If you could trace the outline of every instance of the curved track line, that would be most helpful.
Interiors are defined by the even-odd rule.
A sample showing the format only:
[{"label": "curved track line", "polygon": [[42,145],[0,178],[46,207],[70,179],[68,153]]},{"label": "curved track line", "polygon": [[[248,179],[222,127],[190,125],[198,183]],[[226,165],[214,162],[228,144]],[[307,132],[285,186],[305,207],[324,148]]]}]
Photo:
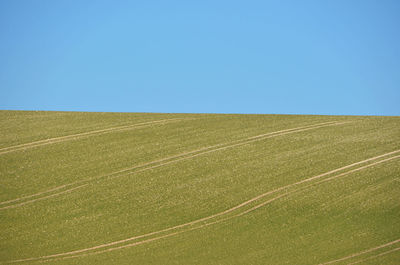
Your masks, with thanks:
[{"label": "curved track line", "polygon": [[[58,260],[80,257],[99,254],[112,251],[126,248],[135,246],[169,237],[179,234],[199,229],[208,226],[226,221],[233,218],[239,217],[255,210],[261,207],[271,203],[283,197],[296,193],[304,191],[308,186],[300,190],[296,190],[280,195],[269,200],[265,202],[259,204],[243,212],[236,214],[232,216],[201,225],[202,226],[195,227],[161,236],[121,246],[111,248],[94,252],[80,254],[78,255],[68,256],[56,259],[51,259],[51,261]],[[312,185],[314,185],[337,178],[342,176],[347,175],[360,170],[388,161],[395,159],[400,157],[400,156],[395,156],[397,157],[393,157],[380,161],[376,162],[366,166],[359,168],[334,176],[330,177],[331,178],[319,182]],[[135,238],[137,239],[145,236],[149,236],[155,232],[147,234]],[[204,218],[199,220],[204,221]],[[74,254],[79,253],[75,251]],[[120,240],[118,243],[122,243]],[[89,250],[94,250],[93,248]],[[165,232],[165,230],[162,231]]]},{"label": "curved track line", "polygon": [[[85,180],[78,181],[71,183],[52,188],[51,189],[34,194],[25,196],[8,201],[0,202],[0,204],[4,204],[19,201],[26,198],[35,197],[56,190],[60,189],[65,187],[87,182],[98,179],[108,177],[118,177],[125,176],[152,169],[162,166],[178,162],[184,160],[196,157],[201,155],[226,149],[238,146],[243,145],[273,137],[278,136],[319,128],[328,126],[332,126],[344,124],[349,122],[326,122],[317,124],[282,130],[252,137],[238,140],[226,143],[214,145],[187,152],[161,159],[153,161],[118,171],[105,175],[89,178]],[[135,169],[150,165],[150,167],[145,168],[138,171],[128,173],[124,175],[118,176],[114,176],[114,175],[126,172]],[[151,166],[156,163],[166,161],[175,158],[179,158],[174,160],[163,163],[157,165]],[[20,203],[15,205],[15,207],[25,204],[26,203]],[[194,154],[190,156],[184,156],[189,154]],[[6,206],[0,209],[6,209]],[[201,153],[195,154],[197,152]]]},{"label": "curved track line", "polygon": [[[47,261],[51,261],[67,259],[86,256],[99,254],[112,251],[126,248],[135,246],[169,237],[183,233],[195,230],[215,224],[223,222],[233,218],[238,217],[253,211],[261,207],[271,203],[283,197],[296,193],[304,191],[308,186],[300,190],[296,190],[280,195],[260,204],[257,205],[249,209],[244,212],[236,214],[235,215],[218,220],[195,227],[161,236],[136,242],[121,246],[111,248],[94,252],[80,254],[78,255],[69,256],[58,254],[52,257],[47,256]],[[331,177],[329,180],[343,176],[368,167],[400,157],[400,156],[396,156],[380,161],[374,163],[360,168]],[[154,232],[141,236],[134,238],[137,239],[146,236],[150,236],[150,234],[154,234]],[[69,254],[76,254],[80,252],[84,252],[82,249],[78,252],[73,250],[74,253]],[[325,181],[321,181],[313,185],[324,182]],[[95,249],[101,248],[98,245]],[[120,240],[118,243],[122,243]],[[93,248],[88,250],[94,250]],[[59,257],[63,255],[65,257]],[[166,230],[161,230],[164,232]],[[84,251],[88,251],[87,249]],[[56,259],[52,258],[56,257]],[[38,260],[38,258],[35,259]]]},{"label": "curved track line", "polygon": [[382,163],[395,159],[400,158],[400,155],[395,156],[391,157],[372,163],[358,168],[357,168],[341,174],[321,180],[315,183],[313,183],[308,186],[307,187],[311,186],[325,182],[329,181],[337,177],[344,176],[342,175],[346,175],[349,173],[357,172],[357,171],[374,166],[378,164]]},{"label": "curved track line", "polygon": [[[311,125],[288,129],[263,134],[263,138],[255,139],[252,137],[237,140],[229,142],[210,146],[186,152],[180,154],[157,160],[142,164],[115,172],[101,177],[106,177],[129,171],[135,169],[165,161],[176,158],[179,158],[175,160],[170,161],[139,170],[140,171],[131,172],[120,176],[124,176],[151,169],[188,159],[196,157],[201,155],[234,147],[251,143],[257,141],[277,136],[281,136],[286,134],[299,132],[318,128],[328,126],[338,125],[343,124],[348,122],[327,122],[323,123]],[[95,177],[90,180],[101,178],[99,177]],[[190,156],[185,155],[195,154]]]},{"label": "curved track line", "polygon": [[0,210],[12,208],[14,208],[38,201],[53,197],[61,195],[67,193],[69,193],[75,190],[83,187],[88,185],[89,184],[84,184],[79,186],[78,186],[64,191],[53,194],[43,197],[42,197],[35,199],[20,203],[19,204],[11,205],[0,208]]},{"label": "curved track line", "polygon": [[25,196],[18,198],[6,201],[0,202],[0,205],[14,202],[29,198],[37,196],[43,194],[51,192],[57,190],[61,189],[68,186],[68,184],[64,185],[62,185],[45,191],[37,193],[30,195]]},{"label": "curved track line", "polygon": [[[214,145],[204,147],[194,150],[171,156],[153,161],[142,164],[132,167],[120,170],[111,174],[116,174],[125,172],[130,170],[149,165],[159,162],[161,162],[175,158],[179,158],[183,156],[196,153],[202,151],[217,147],[229,145],[240,142],[249,140],[250,139],[254,138],[255,137],[251,137],[249,138],[241,139],[225,143],[222,143]],[[338,122],[324,122],[326,123],[322,123],[311,125],[288,129],[272,132],[262,135],[265,136],[279,134],[279,135],[284,132],[292,131],[304,128],[312,127],[322,125],[326,125],[336,123]],[[259,134],[258,136],[254,136],[256,137],[260,136]]]},{"label": "curved track line", "polygon": [[101,134],[118,131],[126,130],[139,127],[144,127],[148,125],[151,125],[159,123],[166,123],[181,120],[187,120],[183,118],[175,118],[173,119],[168,119],[146,122],[130,125],[121,126],[98,130],[75,134],[57,137],[32,142],[13,146],[2,148],[0,150],[0,155],[16,151],[23,150],[30,148],[37,147],[50,144],[62,142],[70,140],[78,139],[82,137]]},{"label": "curved track line", "polygon": [[[261,207],[271,203],[281,198],[300,191],[295,190],[290,192],[280,195],[260,204],[257,205],[241,213],[236,214],[232,216],[221,219],[210,223],[204,224],[200,226],[184,230],[153,238],[125,245],[107,249],[94,252],[71,256],[63,257],[58,259],[66,259],[91,255],[99,254],[129,247],[131,247],[158,240],[169,237],[186,232],[199,229],[208,226],[222,222],[233,218],[238,217],[253,211]],[[400,156],[396,156],[380,161],[374,163],[360,168],[331,177],[329,180],[343,176],[368,167],[400,157]],[[303,188],[300,192],[305,190]],[[57,259],[51,259],[54,260],[59,260]],[[318,182],[322,183],[323,181]]]},{"label": "curved track line", "polygon": [[383,256],[390,253],[400,250],[400,247],[384,252],[381,253],[364,259],[351,263],[347,264],[348,265],[358,264],[358,263],[366,261],[372,259],[382,256]]},{"label": "curved track line", "polygon": [[[98,251],[96,252],[85,253],[77,255],[72,256],[60,257],[61,258],[43,260],[40,262],[44,262],[61,260],[87,256],[100,254],[103,253],[126,248],[135,246],[166,238],[187,232],[195,230],[222,222],[232,218],[226,218],[224,219],[218,220],[210,223],[204,224],[198,227],[190,228],[186,230],[176,232],[161,236],[137,242],[136,242],[121,246],[107,249]],[[21,261],[16,261],[14,262],[8,262],[11,263],[19,262]]]},{"label": "curved track line", "polygon": [[381,245],[376,247],[370,248],[370,249],[355,253],[345,257],[327,262],[319,264],[319,265],[323,265],[330,264],[342,261],[355,257],[380,249],[397,243],[400,242],[400,239],[397,239],[397,240]]},{"label": "curved track line", "polygon": [[[295,186],[318,177],[320,178],[329,174],[334,173],[341,169],[345,169],[358,164],[380,158],[400,151],[399,149],[398,151],[391,152],[351,164],[304,180],[284,186],[262,194],[244,202],[236,206],[219,213],[183,224],[157,231],[137,236],[92,247],[68,252],[44,256],[40,257],[16,260],[7,262],[7,263],[11,263],[50,259],[85,252],[115,245],[146,237],[188,226],[208,220],[232,212],[249,204],[254,201],[266,196],[277,192],[289,187]],[[270,203],[278,199],[289,195],[295,193],[303,191],[311,186],[349,174],[396,158],[400,158],[400,154],[399,156],[392,157],[346,172],[340,174],[318,182],[308,186],[300,190],[296,190],[282,194],[267,201],[259,204],[245,211],[226,218],[202,225],[198,227],[172,233],[154,238],[132,243],[127,245],[112,248],[89,253],[66,257],[62,258],[67,258],[78,257],[88,255],[98,254],[109,251],[124,248],[141,244],[172,236],[178,234],[194,230],[206,226],[244,215]]]},{"label": "curved track line", "polygon": [[310,128],[300,129],[282,133],[277,133],[259,138],[253,138],[255,137],[248,138],[252,140],[247,140],[244,142],[234,144],[210,150],[196,154],[189,156],[184,157],[171,161],[170,161],[160,164],[134,172],[128,173],[121,176],[126,176],[132,174],[155,168],[184,160],[196,157],[202,155],[218,151],[223,150],[234,147],[244,145],[274,137],[294,133],[305,131],[318,128],[335,125],[339,125],[343,123],[336,123],[334,124],[333,124],[318,126]]},{"label": "curved track line", "polygon": [[[272,201],[278,198],[285,196],[287,196],[293,193],[301,192],[313,186],[344,176],[376,165],[395,159],[400,158],[400,155],[392,157],[386,159],[375,162],[355,169],[336,175],[319,181],[299,189],[300,190],[295,190],[284,194],[276,198],[272,199]],[[271,201],[267,201],[256,206],[239,214],[239,216],[245,214],[263,206],[271,202]],[[304,181],[299,181],[299,182],[286,186],[286,188],[306,182]],[[316,177],[307,179],[308,180],[316,179],[314,178]],[[321,177],[327,174],[321,174],[320,177]],[[369,160],[371,159],[367,160],[365,161],[371,161]],[[280,188],[281,189],[284,187]]]}]

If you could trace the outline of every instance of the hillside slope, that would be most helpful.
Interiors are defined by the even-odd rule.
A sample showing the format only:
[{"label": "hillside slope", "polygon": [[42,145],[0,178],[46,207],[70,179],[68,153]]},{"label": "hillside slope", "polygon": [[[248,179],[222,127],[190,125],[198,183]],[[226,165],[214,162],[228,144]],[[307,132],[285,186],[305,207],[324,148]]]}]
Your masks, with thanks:
[{"label": "hillside slope", "polygon": [[303,115],[241,115],[108,113],[0,111],[0,263],[31,264],[46,262],[53,264],[400,264],[400,117],[319,116]]}]

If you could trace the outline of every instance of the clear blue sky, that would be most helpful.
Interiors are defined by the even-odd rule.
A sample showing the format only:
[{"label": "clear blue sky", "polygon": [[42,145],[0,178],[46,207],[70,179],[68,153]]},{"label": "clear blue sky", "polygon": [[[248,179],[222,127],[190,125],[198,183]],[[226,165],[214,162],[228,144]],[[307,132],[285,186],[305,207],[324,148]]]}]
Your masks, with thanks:
[{"label": "clear blue sky", "polygon": [[289,1],[282,0],[210,1],[147,1],[27,0],[0,0],[0,109],[147,112],[273,113],[304,114],[341,114],[400,115],[400,1],[381,0]]}]

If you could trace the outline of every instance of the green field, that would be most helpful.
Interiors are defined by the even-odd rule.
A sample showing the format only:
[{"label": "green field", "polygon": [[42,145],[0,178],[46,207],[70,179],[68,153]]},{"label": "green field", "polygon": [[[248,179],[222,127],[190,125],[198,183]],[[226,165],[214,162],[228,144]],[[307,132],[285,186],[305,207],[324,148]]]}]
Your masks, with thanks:
[{"label": "green field", "polygon": [[166,114],[0,111],[0,264],[175,264],[400,264],[400,117],[279,115]]}]

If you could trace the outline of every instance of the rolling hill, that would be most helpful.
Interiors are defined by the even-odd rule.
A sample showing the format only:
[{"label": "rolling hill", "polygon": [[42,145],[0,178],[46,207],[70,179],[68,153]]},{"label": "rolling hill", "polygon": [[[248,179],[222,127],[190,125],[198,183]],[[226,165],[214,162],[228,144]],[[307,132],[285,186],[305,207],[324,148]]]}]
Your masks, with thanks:
[{"label": "rolling hill", "polygon": [[205,264],[400,264],[400,117],[287,115],[97,113],[26,111],[0,111],[0,264]]}]

